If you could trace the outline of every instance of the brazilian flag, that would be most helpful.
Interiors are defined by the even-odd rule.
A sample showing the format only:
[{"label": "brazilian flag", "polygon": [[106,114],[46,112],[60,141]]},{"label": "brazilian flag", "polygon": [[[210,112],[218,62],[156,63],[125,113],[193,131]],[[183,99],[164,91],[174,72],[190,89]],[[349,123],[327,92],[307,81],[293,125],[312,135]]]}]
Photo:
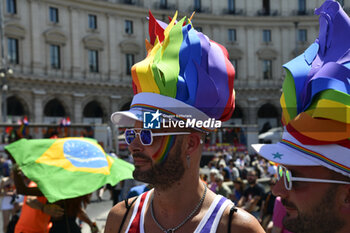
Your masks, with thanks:
[{"label": "brazilian flag", "polygon": [[112,186],[125,179],[132,179],[133,165],[120,159],[107,155],[96,140],[85,138],[73,138],[49,139],[22,139],[6,146],[5,148],[13,157],[26,176],[36,183],[49,202],[54,202],[58,200],[77,197],[93,192],[102,186],[108,183]]}]

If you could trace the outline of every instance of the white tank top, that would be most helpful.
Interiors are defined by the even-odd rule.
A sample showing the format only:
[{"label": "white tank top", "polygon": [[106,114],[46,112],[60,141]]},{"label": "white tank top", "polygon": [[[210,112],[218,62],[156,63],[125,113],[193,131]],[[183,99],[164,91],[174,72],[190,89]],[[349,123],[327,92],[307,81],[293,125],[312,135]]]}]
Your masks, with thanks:
[{"label": "white tank top", "polygon": [[[201,221],[198,225],[194,233],[215,233],[219,224],[221,218],[224,211],[229,204],[234,204],[229,200],[221,195],[217,195],[211,204],[207,212]],[[145,212],[148,201],[149,201],[151,192],[149,191],[139,196],[136,200],[132,215],[127,228],[125,232],[128,233],[145,233],[144,226]]]}]

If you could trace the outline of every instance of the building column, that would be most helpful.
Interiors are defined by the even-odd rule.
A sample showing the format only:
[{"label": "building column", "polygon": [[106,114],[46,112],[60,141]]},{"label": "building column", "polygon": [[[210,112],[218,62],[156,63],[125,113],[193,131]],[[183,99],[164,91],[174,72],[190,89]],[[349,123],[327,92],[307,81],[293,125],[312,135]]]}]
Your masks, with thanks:
[{"label": "building column", "polygon": [[32,72],[36,74],[42,74],[44,69],[43,68],[42,57],[44,45],[43,46],[41,38],[42,36],[42,25],[41,14],[38,13],[41,11],[41,3],[36,1],[29,1],[29,2],[31,9],[30,31],[31,41],[32,46],[31,47],[31,57],[32,65],[31,63]]},{"label": "building column", "polygon": [[116,26],[116,16],[112,14],[107,14],[107,25],[106,23],[107,31],[107,47],[106,51],[108,58],[108,71],[109,79],[111,80],[115,79],[120,78],[117,70],[118,66],[114,65],[118,63],[117,59],[118,55],[115,50],[116,50],[116,46],[117,36],[116,37],[117,30],[115,30]]},{"label": "building column", "polygon": [[42,105],[44,97],[45,97],[46,93],[44,90],[35,90],[33,91],[34,95],[34,114],[33,112],[34,118],[34,122],[37,123],[44,123],[43,117],[44,113],[44,106]]},{"label": "building column", "polygon": [[248,118],[247,137],[247,145],[249,154],[255,153],[256,152],[252,149],[251,144],[259,143],[258,142],[258,135],[257,116],[257,110],[256,103],[258,102],[258,98],[254,97],[250,97],[249,99],[248,97]]},{"label": "building column", "polygon": [[75,7],[68,7],[68,10],[70,18],[70,32],[71,38],[70,47],[70,58],[71,62],[70,66],[71,74],[73,78],[81,78],[82,75],[81,70],[81,60],[85,58],[82,54],[81,47],[80,42],[81,44],[81,35],[83,34],[81,31],[81,27],[78,22],[80,22],[79,17],[79,9]]},{"label": "building column", "polygon": [[83,123],[83,117],[82,100],[84,96],[85,98],[85,94],[81,93],[75,93],[73,94],[74,98],[73,115],[74,123]]},{"label": "building column", "polygon": [[119,95],[113,95],[111,96],[110,97],[110,110],[108,110],[112,113],[113,113],[120,110],[121,106],[120,101],[122,97]]}]

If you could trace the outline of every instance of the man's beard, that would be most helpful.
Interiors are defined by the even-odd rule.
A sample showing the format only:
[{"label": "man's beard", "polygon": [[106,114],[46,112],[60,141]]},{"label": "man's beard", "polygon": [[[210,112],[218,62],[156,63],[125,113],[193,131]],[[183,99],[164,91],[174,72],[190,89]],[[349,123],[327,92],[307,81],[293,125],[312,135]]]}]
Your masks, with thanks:
[{"label": "man's beard", "polygon": [[[292,232],[297,233],[334,233],[338,231],[345,225],[345,221],[339,218],[339,214],[335,210],[335,196],[337,189],[337,185],[332,185],[329,190],[326,191],[326,193],[320,202],[308,213],[302,213],[298,212],[298,217],[293,219],[287,219],[286,216],[283,220],[283,224],[286,229]],[[296,207],[293,203],[289,203],[286,200],[282,199],[282,203],[287,207],[289,206],[296,209]]]},{"label": "man's beard", "polygon": [[256,183],[256,180],[252,180],[248,179],[247,182],[248,180],[248,184],[253,185]]},{"label": "man's beard", "polygon": [[172,186],[175,182],[180,180],[183,176],[185,168],[181,159],[181,149],[180,144],[174,145],[175,149],[171,150],[166,159],[162,163],[152,164],[151,158],[142,153],[137,153],[133,154],[133,157],[138,157],[149,161],[152,165],[152,167],[145,171],[141,171],[136,167],[133,173],[133,177],[137,180],[148,183],[160,189],[165,190]]}]

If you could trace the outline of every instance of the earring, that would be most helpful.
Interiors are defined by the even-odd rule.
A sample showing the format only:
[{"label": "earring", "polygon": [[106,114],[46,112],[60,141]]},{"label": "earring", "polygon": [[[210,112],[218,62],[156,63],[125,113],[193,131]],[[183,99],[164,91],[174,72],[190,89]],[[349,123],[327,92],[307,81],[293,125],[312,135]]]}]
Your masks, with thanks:
[{"label": "earring", "polygon": [[187,167],[190,168],[190,160],[191,158],[188,154],[186,157],[187,163]]}]

